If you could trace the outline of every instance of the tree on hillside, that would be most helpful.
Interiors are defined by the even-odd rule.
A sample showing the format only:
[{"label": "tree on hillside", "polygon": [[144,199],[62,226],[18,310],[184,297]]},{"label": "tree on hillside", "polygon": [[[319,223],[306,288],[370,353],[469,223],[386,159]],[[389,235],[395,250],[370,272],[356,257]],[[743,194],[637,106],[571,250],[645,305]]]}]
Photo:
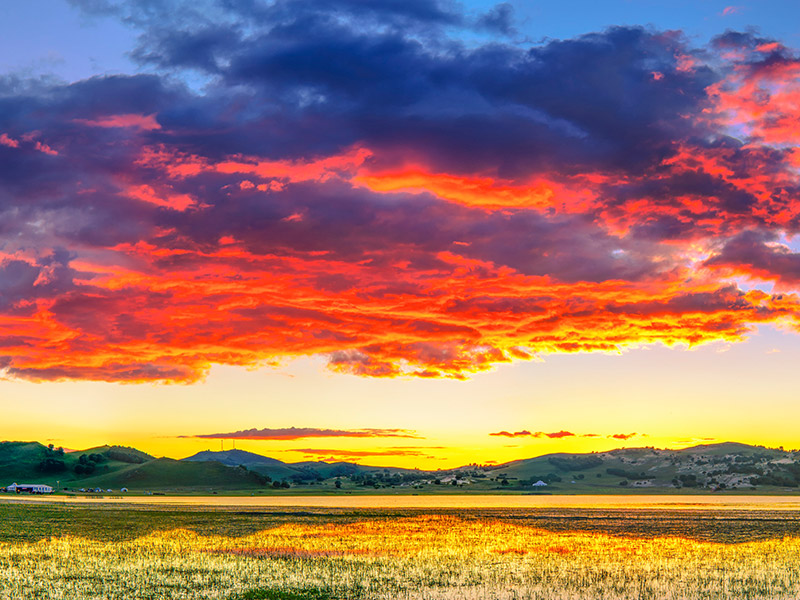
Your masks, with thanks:
[{"label": "tree on hillside", "polygon": [[63,456],[63,449],[59,448],[60,452],[54,449],[53,444],[50,444],[44,451],[44,457],[37,466],[37,470],[43,473],[58,473],[66,470],[65,462],[62,460]]}]

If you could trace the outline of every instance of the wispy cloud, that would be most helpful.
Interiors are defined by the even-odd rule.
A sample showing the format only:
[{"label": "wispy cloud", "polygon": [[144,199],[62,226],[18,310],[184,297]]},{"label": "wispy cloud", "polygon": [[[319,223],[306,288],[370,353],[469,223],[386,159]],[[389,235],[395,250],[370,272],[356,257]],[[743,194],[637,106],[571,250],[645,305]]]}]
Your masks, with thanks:
[{"label": "wispy cloud", "polygon": [[[498,432],[489,433],[490,436],[512,438],[528,437],[535,438],[541,438],[558,439],[572,437],[592,438],[603,437],[599,434],[595,433],[578,434],[565,430],[554,432],[547,432],[523,430],[512,432],[503,430]],[[638,435],[645,435],[643,434],[631,433],[627,434],[623,433],[609,434],[605,437],[621,440],[626,440]]]},{"label": "wispy cloud", "polygon": [[398,448],[371,450],[320,449],[318,448],[299,448],[290,450],[290,451],[304,454],[310,456],[327,457],[327,460],[372,457],[417,457],[431,459],[436,457],[416,448]]},{"label": "wispy cloud", "polygon": [[418,435],[415,431],[404,429],[394,429],[372,428],[340,430],[338,429],[306,428],[289,427],[291,428],[274,428],[250,429],[224,433],[202,434],[181,437],[189,437],[211,439],[262,440],[293,440],[307,438],[400,438],[423,439],[423,436]]},{"label": "wispy cloud", "polygon": [[715,441],[717,439],[713,437],[693,437],[689,438],[684,438],[675,440],[671,443],[679,445],[691,445],[698,444]]},{"label": "wispy cloud", "polygon": [[544,438],[557,439],[568,437],[575,437],[577,434],[563,430],[555,432],[543,432],[539,431],[535,432],[531,432],[527,430],[515,431],[517,432],[501,431],[488,434],[492,436],[506,437],[510,438],[523,437]]}]

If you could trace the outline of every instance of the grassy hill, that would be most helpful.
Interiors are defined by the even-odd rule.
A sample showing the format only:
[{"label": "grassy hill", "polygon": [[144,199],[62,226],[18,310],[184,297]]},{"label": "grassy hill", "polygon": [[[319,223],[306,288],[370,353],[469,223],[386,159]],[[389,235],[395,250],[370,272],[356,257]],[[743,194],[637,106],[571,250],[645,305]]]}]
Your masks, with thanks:
[{"label": "grassy hill", "polygon": [[[0,442],[0,487],[14,482],[60,484],[71,489],[86,488],[189,491],[271,489],[280,482],[307,493],[332,492],[386,493],[390,491],[421,493],[495,493],[499,491],[537,493],[619,493],[628,491],[683,492],[733,490],[774,492],[783,491],[800,491],[800,453],[730,442],[702,445],[680,450],[633,448],[586,454],[555,453],[494,466],[472,465],[444,471],[429,472],[409,469],[375,467],[346,462],[329,463],[314,461],[290,463],[240,450],[202,452],[182,460],[155,458],[136,449],[119,446],[104,446],[68,453],[34,442]],[[533,487],[540,480],[548,485]]]},{"label": "grassy hill", "polygon": [[83,453],[91,454],[94,453],[101,454],[109,460],[130,464],[141,464],[157,458],[134,448],[114,445],[115,446],[105,446],[87,449]]},{"label": "grassy hill", "polygon": [[15,481],[29,483],[38,483],[44,480],[49,480],[49,475],[38,469],[39,465],[45,458],[47,447],[37,442],[7,441],[0,443],[0,485],[7,485]]},{"label": "grassy hill", "polygon": [[751,490],[758,487],[773,487],[794,488],[800,485],[800,454],[731,442],[701,445],[681,450],[664,450],[652,448],[635,448],[588,454],[554,454],[502,464],[491,471],[493,477],[507,480],[510,486],[529,485],[540,479],[548,484],[551,489],[591,491],[622,488],[673,489],[689,490],[694,489],[740,489]]},{"label": "grassy hill", "polygon": [[58,481],[62,488],[78,489],[89,488],[117,489],[124,487],[134,490],[155,489],[206,489],[210,488],[231,489],[249,489],[266,485],[267,480],[257,473],[237,467],[231,467],[215,462],[194,463],[162,458],[158,459],[134,448],[119,446],[104,446],[68,453],[33,442],[0,442],[0,487],[14,483],[43,483],[54,486]]},{"label": "grassy hill", "polygon": [[262,488],[266,483],[266,479],[254,472],[243,468],[227,466],[217,462],[186,462],[165,458],[159,458],[140,464],[128,465],[124,468],[81,480],[81,487],[93,487],[117,489],[124,487],[134,490],[169,490],[234,489]]}]

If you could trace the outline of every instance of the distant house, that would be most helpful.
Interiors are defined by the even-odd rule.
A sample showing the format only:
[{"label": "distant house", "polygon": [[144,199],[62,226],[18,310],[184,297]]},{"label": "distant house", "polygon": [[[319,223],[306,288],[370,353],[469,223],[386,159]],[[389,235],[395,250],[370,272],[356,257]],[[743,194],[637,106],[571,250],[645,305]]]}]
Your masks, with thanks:
[{"label": "distant house", "polygon": [[8,492],[38,494],[49,494],[53,492],[53,488],[51,486],[40,484],[21,484],[13,483],[5,488]]},{"label": "distant house", "polygon": [[531,485],[534,487],[544,487],[548,485],[548,484],[541,480],[539,480]]}]

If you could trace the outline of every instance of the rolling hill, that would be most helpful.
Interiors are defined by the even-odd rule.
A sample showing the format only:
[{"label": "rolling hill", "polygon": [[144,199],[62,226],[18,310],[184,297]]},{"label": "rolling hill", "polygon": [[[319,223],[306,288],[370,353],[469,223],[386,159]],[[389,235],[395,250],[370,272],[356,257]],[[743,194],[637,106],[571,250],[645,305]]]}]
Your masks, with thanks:
[{"label": "rolling hill", "polygon": [[659,489],[751,489],[757,486],[785,487],[792,488],[800,485],[800,453],[754,446],[732,442],[696,446],[680,450],[667,450],[651,448],[628,448],[588,454],[553,454],[511,462],[492,468],[492,475],[509,481],[531,483],[540,480],[563,489],[575,484],[588,489],[614,486]]},{"label": "rolling hill", "polygon": [[7,485],[13,482],[54,484],[58,481],[63,488],[89,488],[118,489],[123,487],[140,490],[149,489],[206,489],[210,488],[227,489],[247,489],[264,486],[269,482],[264,476],[245,468],[231,467],[215,462],[191,463],[165,458],[156,458],[134,448],[119,446],[104,446],[68,453],[33,442],[0,442],[0,485]]},{"label": "rolling hill", "polygon": [[[440,493],[461,490],[494,494],[496,490],[559,493],[606,493],[637,489],[656,491],[745,490],[779,491],[800,489],[800,453],[730,442],[701,445],[684,449],[629,448],[586,454],[555,453],[498,465],[472,465],[441,471],[376,467],[347,462],[330,463],[313,461],[290,463],[242,450],[205,451],[181,460],[157,458],[133,448],[118,446],[104,446],[69,453],[34,442],[0,442],[0,486],[14,482],[54,484],[58,480],[62,487],[145,490],[249,490],[283,482],[297,487],[324,482],[328,488],[361,490],[411,487]],[[307,487],[309,493],[323,488]]]},{"label": "rolling hill", "polygon": [[250,470],[237,467],[230,467],[217,462],[184,462],[167,458],[159,458],[140,464],[130,465],[122,469],[87,478],[81,481],[81,487],[93,487],[117,489],[124,487],[133,490],[161,490],[242,489],[263,487],[267,482],[265,478]]},{"label": "rolling hill", "polygon": [[238,467],[242,465],[274,480],[288,479],[298,474],[298,470],[279,460],[237,449],[221,451],[202,451],[192,456],[182,459],[183,462],[216,462],[229,467]]},{"label": "rolling hill", "polygon": [[355,475],[363,475],[375,472],[398,474],[417,473],[417,470],[392,467],[387,468],[364,465],[348,462],[339,462],[305,461],[294,463],[286,463],[280,460],[237,449],[221,451],[203,451],[181,460],[191,462],[216,461],[228,466],[236,466],[243,465],[249,469],[276,480],[300,481],[321,480],[339,477],[349,477]]}]

